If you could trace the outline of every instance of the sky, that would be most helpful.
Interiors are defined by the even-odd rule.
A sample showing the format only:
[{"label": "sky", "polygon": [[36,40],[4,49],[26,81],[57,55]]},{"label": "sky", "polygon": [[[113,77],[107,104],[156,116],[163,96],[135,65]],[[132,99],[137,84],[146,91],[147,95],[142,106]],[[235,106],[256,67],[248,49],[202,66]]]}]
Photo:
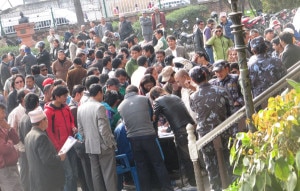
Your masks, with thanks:
[{"label": "sky", "polygon": [[[0,0],[0,9],[3,10],[10,8],[11,8],[10,4],[9,4],[8,0]],[[13,7],[14,6],[15,6],[19,5],[23,3],[23,0],[10,0],[10,1]]]}]

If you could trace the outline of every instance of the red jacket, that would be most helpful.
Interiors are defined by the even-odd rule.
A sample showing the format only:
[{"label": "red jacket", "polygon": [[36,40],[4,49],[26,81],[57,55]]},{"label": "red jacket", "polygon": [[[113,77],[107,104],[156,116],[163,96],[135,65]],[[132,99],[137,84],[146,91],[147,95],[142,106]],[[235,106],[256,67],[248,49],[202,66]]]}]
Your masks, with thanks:
[{"label": "red jacket", "polygon": [[[160,15],[160,24],[161,22],[165,29],[166,27],[166,23],[165,14],[162,12],[159,13]],[[155,30],[156,30],[156,25],[159,24],[159,23],[156,23],[155,18],[155,13],[153,13],[152,16],[152,29]]]},{"label": "red jacket", "polygon": [[63,105],[63,106],[59,108],[55,107],[51,102],[47,104],[46,103],[44,111],[47,116],[48,122],[48,128],[46,129],[48,136],[52,142],[57,151],[59,151],[69,136],[73,136],[73,132],[72,130],[75,126],[73,117],[69,107],[67,105]]},{"label": "red jacket", "polygon": [[13,151],[11,150],[16,148],[14,148],[14,144],[16,144],[19,142],[19,138],[14,128],[9,131],[8,130],[1,127],[0,128],[0,168],[4,168],[6,166],[6,162],[10,162],[9,161],[5,161],[5,159],[4,155],[6,155],[11,152]]}]

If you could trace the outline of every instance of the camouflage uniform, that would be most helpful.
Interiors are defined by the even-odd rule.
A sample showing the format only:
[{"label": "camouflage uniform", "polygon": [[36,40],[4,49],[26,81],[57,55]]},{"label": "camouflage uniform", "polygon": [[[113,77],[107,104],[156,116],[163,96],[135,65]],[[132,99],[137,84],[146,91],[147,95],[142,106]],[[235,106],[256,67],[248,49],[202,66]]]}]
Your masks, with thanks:
[{"label": "camouflage uniform", "polygon": [[[233,104],[232,99],[228,92],[224,88],[206,83],[199,85],[199,90],[191,95],[191,108],[196,114],[197,126],[197,130],[199,137],[202,137],[212,130],[225,120],[231,113]],[[212,142],[202,148],[204,159],[208,173],[211,186],[211,189],[214,189],[216,191],[221,191],[221,181],[218,168],[217,156]],[[230,167],[229,162],[229,151],[227,148],[228,140],[230,135],[226,130],[221,136],[222,142],[224,149],[224,157],[226,166]]]},{"label": "camouflage uniform", "polygon": [[248,60],[249,75],[251,82],[253,98],[257,97],[260,94],[274,84],[284,76],[286,75],[287,71],[285,67],[282,63],[280,59],[267,57],[263,54],[256,54],[258,55],[254,55]]}]

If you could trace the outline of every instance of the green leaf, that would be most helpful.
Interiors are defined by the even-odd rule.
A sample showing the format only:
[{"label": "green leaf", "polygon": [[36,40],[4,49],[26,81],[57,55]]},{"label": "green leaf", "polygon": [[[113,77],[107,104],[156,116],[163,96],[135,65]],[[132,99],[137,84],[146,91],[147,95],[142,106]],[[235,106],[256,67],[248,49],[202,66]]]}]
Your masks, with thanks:
[{"label": "green leaf", "polygon": [[288,163],[282,158],[278,158],[280,159],[276,160],[275,165],[275,174],[276,178],[281,179],[279,180],[286,181],[288,179],[289,175],[290,172]]},{"label": "green leaf", "polygon": [[243,160],[243,165],[245,166],[249,166],[250,161],[249,160],[247,157],[244,157]]},{"label": "green leaf", "polygon": [[230,149],[230,164],[232,165],[236,157],[237,151],[236,153],[235,145],[234,143]]},{"label": "green leaf", "polygon": [[287,161],[289,165],[293,165],[295,161],[294,155],[292,151],[288,149],[287,152]]},{"label": "green leaf", "polygon": [[300,169],[300,152],[299,150],[296,154],[296,166],[299,171]]},{"label": "green leaf", "polygon": [[265,189],[266,185],[266,180],[265,176],[266,172],[262,172],[264,173],[260,173],[257,175],[256,182],[256,187],[257,191],[263,191]]},{"label": "green leaf", "polygon": [[297,82],[291,79],[287,79],[287,82],[295,89],[297,93],[300,93],[300,83]]},{"label": "green leaf", "polygon": [[239,191],[248,191],[252,190],[252,189],[250,185],[248,182],[243,182],[243,183],[239,189]]},{"label": "green leaf", "polygon": [[249,178],[249,183],[252,189],[251,189],[252,191],[256,183],[256,173],[255,172],[251,174]]},{"label": "green leaf", "polygon": [[295,172],[294,171],[291,173],[290,174],[287,181],[285,182],[287,190],[288,191],[294,191],[297,184],[297,176]]}]

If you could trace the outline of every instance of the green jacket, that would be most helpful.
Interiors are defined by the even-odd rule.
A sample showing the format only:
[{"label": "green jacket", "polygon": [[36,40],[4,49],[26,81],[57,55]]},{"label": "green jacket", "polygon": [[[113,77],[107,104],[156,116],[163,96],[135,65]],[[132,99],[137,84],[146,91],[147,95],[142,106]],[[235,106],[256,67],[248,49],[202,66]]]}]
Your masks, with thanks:
[{"label": "green jacket", "polygon": [[133,73],[138,67],[137,60],[135,60],[131,58],[126,64],[125,69],[129,77],[131,77]]},{"label": "green jacket", "polygon": [[206,42],[206,45],[211,45],[213,46],[214,60],[216,61],[221,59],[223,60],[227,60],[228,58],[227,51],[229,47],[233,47],[234,45],[231,39],[227,37],[223,36],[218,37],[214,35]]}]

